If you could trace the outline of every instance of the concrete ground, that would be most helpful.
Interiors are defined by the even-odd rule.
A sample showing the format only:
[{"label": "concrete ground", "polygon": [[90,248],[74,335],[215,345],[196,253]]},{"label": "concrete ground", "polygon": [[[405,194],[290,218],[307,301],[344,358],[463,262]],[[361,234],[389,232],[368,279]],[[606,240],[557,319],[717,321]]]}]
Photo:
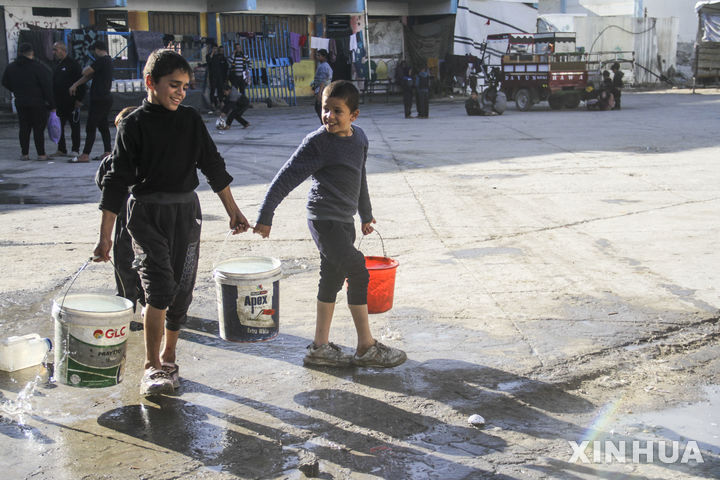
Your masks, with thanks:
[{"label": "concrete ground", "polygon": [[[304,204],[308,183],[295,190],[278,209],[270,240],[247,234],[225,240],[228,224],[220,202],[201,179],[199,191],[204,213],[200,267],[189,321],[179,340],[182,389],[174,396],[141,398],[142,332],[130,334],[125,379],[113,388],[83,389],[51,382],[42,366],[0,375],[3,479],[156,479],[305,478],[305,473],[327,479],[461,479],[720,478],[719,240],[720,178],[720,91],[625,92],[622,112],[550,111],[544,103],[523,114],[511,107],[500,117],[466,117],[460,97],[432,102],[429,120],[404,119],[398,102],[365,103],[357,123],[369,137],[368,181],[375,214],[388,256],[399,260],[392,310],[370,317],[376,338],[407,350],[409,361],[393,370],[303,368],[302,357],[313,336],[319,259],[306,227]],[[99,226],[98,194],[92,179],[97,163],[19,162],[16,127],[2,126],[0,138],[0,337],[34,332],[53,338],[52,304],[92,252]],[[256,107],[246,113],[252,127],[217,133],[210,115],[207,125],[234,178],[233,193],[246,215],[253,221],[267,185],[307,132],[319,125],[312,108],[306,105],[287,108]],[[212,263],[224,258],[260,255],[282,259],[279,337],[263,343],[229,343],[219,338]],[[80,274],[71,291],[113,293],[111,265],[93,264]],[[330,339],[351,350],[355,345],[354,329],[341,292]],[[375,234],[361,245],[368,256],[383,254]],[[467,423],[473,413],[486,419],[482,429]]]}]

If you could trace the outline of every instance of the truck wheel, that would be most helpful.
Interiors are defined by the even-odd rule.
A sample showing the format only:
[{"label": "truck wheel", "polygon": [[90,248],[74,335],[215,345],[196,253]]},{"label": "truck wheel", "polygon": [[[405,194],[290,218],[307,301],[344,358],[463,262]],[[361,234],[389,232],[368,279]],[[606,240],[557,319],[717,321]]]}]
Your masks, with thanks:
[{"label": "truck wheel", "polygon": [[515,100],[518,110],[523,111],[528,111],[532,106],[532,99],[530,91],[526,87],[518,90],[515,94]]},{"label": "truck wheel", "polygon": [[575,109],[579,106],[580,102],[580,96],[576,94],[565,95],[564,104],[565,108],[570,109]]},{"label": "truck wheel", "polygon": [[559,95],[551,95],[548,99],[548,103],[551,109],[554,110],[558,110],[562,108],[563,106],[563,98]]}]

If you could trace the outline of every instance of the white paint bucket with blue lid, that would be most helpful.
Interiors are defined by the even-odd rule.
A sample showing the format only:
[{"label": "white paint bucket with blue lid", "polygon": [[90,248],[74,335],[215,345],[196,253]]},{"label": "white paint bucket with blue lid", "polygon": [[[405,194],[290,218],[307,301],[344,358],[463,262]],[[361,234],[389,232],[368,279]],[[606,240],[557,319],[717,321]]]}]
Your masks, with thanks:
[{"label": "white paint bucket with blue lid", "polygon": [[280,260],[270,257],[239,257],[222,261],[216,264],[213,272],[217,293],[219,330],[222,339],[237,342],[253,342],[273,339],[279,332],[279,283],[282,273]]}]

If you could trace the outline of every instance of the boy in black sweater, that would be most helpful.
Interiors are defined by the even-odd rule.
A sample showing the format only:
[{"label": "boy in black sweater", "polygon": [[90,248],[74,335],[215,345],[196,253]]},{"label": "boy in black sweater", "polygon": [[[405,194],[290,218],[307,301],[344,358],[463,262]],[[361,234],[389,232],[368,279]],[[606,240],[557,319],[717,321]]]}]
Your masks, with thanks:
[{"label": "boy in black sweater", "polygon": [[[309,229],[321,255],[320,279],[317,300],[317,315],[315,337],[304,359],[304,365],[388,367],[396,366],[406,361],[406,354],[401,350],[386,346],[375,340],[370,330],[368,317],[367,292],[369,277],[363,254],[354,247],[355,235],[354,216],[359,210],[362,234],[372,233],[374,223],[367,185],[366,170],[368,140],[363,131],[352,123],[358,116],[359,92],[352,83],[340,79],[325,87],[322,94],[322,127],[307,135],[293,155],[275,176],[262,204],[254,231],[264,238],[269,236],[275,209],[286,196],[310,175],[313,181],[307,204]],[[355,356],[345,354],[337,345],[329,342],[329,331],[333,316],[337,292],[342,288],[346,277],[348,281],[347,300],[358,336]]]},{"label": "boy in black sweater", "polygon": [[[236,233],[248,231],[248,222],[236,204],[229,187],[232,180],[200,116],[194,109],[180,105],[189,87],[192,70],[186,60],[173,50],[158,49],[149,56],[144,72],[148,95],[142,106],[126,117],[119,125],[110,171],[104,177],[101,203],[102,217],[99,240],[94,250],[95,261],[108,261],[112,242],[112,232],[115,219],[123,205],[129,188],[131,195],[127,202],[127,226],[131,236],[147,305],[144,317],[145,357],[145,370],[141,384],[141,394],[171,393],[180,385],[175,351],[180,327],[186,320],[196,276],[202,217],[198,198],[194,190],[199,184],[197,169],[201,170],[214,192],[218,194],[230,219],[230,228]],[[165,342],[161,352],[164,325]]]}]

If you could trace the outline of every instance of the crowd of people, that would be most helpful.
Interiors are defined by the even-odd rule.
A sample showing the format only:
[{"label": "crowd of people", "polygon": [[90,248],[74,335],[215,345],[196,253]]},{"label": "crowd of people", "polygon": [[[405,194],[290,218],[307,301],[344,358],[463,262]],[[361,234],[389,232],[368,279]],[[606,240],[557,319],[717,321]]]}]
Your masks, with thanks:
[{"label": "crowd of people", "polygon": [[[366,173],[368,138],[355,122],[359,115],[359,91],[351,81],[335,80],[324,49],[316,51],[317,69],[311,86],[315,94],[315,109],[322,125],[309,133],[270,183],[253,227],[239,208],[230,189],[232,179],[198,111],[183,104],[193,73],[188,61],[172,49],[157,49],[148,57],[143,73],[148,95],[140,106],[123,109],[115,120],[117,138],[113,149],[107,120],[111,107],[112,63],[105,44],[98,40],[93,46],[95,61],[83,69],[67,55],[67,46],[57,42],[52,49],[57,61],[52,75],[34,59],[30,44],[20,44],[18,59],[7,67],[1,83],[14,93],[20,126],[21,159],[29,159],[29,137],[32,130],[39,159],[45,159],[43,131],[50,111],[56,111],[62,125],[71,124],[70,153],[63,132],[55,155],[70,155],[72,163],[88,163],[97,130],[101,133],[104,150],[95,180],[101,189],[99,237],[92,254],[95,261],[109,261],[112,253],[117,263],[118,293],[141,305],[145,346],[144,372],[140,389],[142,394],[172,393],[181,385],[176,351],[180,330],[186,321],[197,274],[202,216],[197,193],[199,169],[224,206],[233,235],[251,230],[263,238],[269,237],[277,207],[292,191],[310,177],[313,181],[307,203],[307,224],[320,256],[320,277],[316,299],[315,335],[302,362],[306,365],[341,367],[394,367],[407,360],[404,351],[378,343],[370,331],[367,303],[369,277],[364,255],[354,246],[356,235],[354,216],[359,214],[362,235],[375,231]],[[250,124],[241,116],[250,105],[246,95],[248,58],[237,45],[230,63],[216,46],[207,56],[211,95],[227,129],[236,119],[244,128]],[[403,61],[397,67],[396,82],[402,88],[405,118],[411,117],[414,98],[419,118],[429,118],[430,75],[426,66],[415,72]],[[357,345],[352,355],[328,339],[338,293],[347,280],[347,303],[356,328]],[[622,77],[618,64],[613,65],[614,78],[606,72],[603,90],[608,91],[615,108],[619,108]],[[92,79],[85,145],[80,154],[79,110],[83,103],[86,83]],[[465,104],[468,115],[487,115],[475,91]]]},{"label": "crowd of people", "polygon": [[[327,53],[320,52],[315,85],[321,126],[308,134],[272,181],[263,200],[254,226],[245,218],[229,188],[232,180],[199,111],[183,105],[193,73],[188,61],[172,49],[157,49],[150,54],[143,71],[147,95],[141,106],[124,108],[115,119],[117,139],[111,149],[107,119],[111,106],[112,63],[103,42],[94,43],[95,61],[83,70],[67,55],[67,47],[55,43],[56,68],[53,76],[33,58],[32,46],[20,44],[19,57],[5,72],[2,83],[15,94],[20,121],[22,153],[27,158],[30,130],[35,131],[39,158],[45,158],[43,131],[50,111],[57,111],[64,125],[71,124],[71,162],[88,162],[96,129],[100,130],[105,150],[95,179],[101,190],[99,238],[92,253],[95,261],[109,261],[112,255],[116,261],[118,293],[141,306],[145,348],[144,371],[140,384],[141,395],[171,394],[181,385],[176,353],[180,330],[186,321],[197,274],[202,216],[197,193],[199,169],[224,206],[233,235],[251,230],[265,239],[270,235],[275,210],[283,199],[309,177],[313,178],[307,205],[308,228],[320,255],[320,278],[316,300],[315,334],[302,363],[307,366],[392,368],[407,360],[404,351],[377,342],[369,326],[367,301],[369,277],[364,255],[355,248],[354,216],[359,213],[363,235],[375,231],[366,173],[368,140],[361,128],[354,124],[359,114],[359,91],[351,81],[332,81],[332,71],[326,63]],[[238,47],[229,65],[219,50],[212,50],[208,59],[210,85],[227,126],[236,120],[245,127],[249,123],[241,116],[249,102],[244,94],[247,59]],[[353,353],[346,352],[329,338],[336,298],[347,279],[347,303],[357,331],[357,347]],[[77,111],[82,104],[85,85],[92,78],[85,146],[81,154]],[[59,153],[68,154],[65,140],[58,144]]]},{"label": "crowd of people", "polygon": [[[19,124],[19,138],[21,150],[21,160],[29,160],[29,137],[32,130],[38,160],[47,160],[44,132],[51,112],[56,112],[61,124],[58,150],[51,157],[70,156],[69,163],[85,163],[89,162],[98,129],[103,141],[104,153],[93,159],[100,160],[110,153],[112,147],[108,119],[113,102],[111,91],[113,75],[112,63],[107,45],[98,39],[91,48],[95,56],[94,62],[83,69],[68,53],[67,45],[57,41],[53,46],[53,52],[56,62],[51,72],[35,59],[35,53],[31,44],[22,42],[18,47],[18,57],[4,70],[2,85],[14,94]],[[80,110],[85,95],[86,83],[92,80],[90,88],[88,118],[85,131],[86,135],[84,147],[80,154]],[[71,145],[69,153],[65,137],[65,127],[68,123],[71,131]]]}]

